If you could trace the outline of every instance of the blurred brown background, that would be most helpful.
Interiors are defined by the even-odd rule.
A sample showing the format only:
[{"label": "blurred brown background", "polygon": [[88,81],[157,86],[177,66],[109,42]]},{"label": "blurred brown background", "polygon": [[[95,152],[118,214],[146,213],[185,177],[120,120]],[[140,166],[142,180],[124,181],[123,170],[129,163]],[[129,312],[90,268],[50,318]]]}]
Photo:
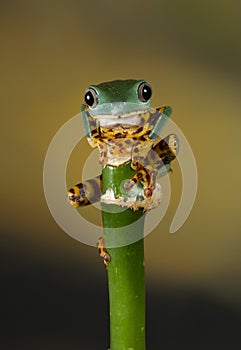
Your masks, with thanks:
[{"label": "blurred brown background", "polygon": [[[168,231],[180,197],[180,171],[176,163],[172,177],[172,201],[164,220],[146,240],[147,310],[147,349],[240,349],[241,301],[241,234],[240,211],[240,148],[241,66],[240,23],[241,3],[235,0],[227,1],[208,0],[198,1],[160,0],[142,1],[79,1],[13,0],[0,2],[1,76],[1,165],[1,220],[0,253],[1,285],[2,349],[72,349],[106,349],[108,345],[108,331],[106,274],[95,248],[84,245],[72,239],[59,228],[51,216],[45,201],[42,184],[43,163],[49,143],[58,129],[79,111],[84,90],[90,84],[116,79],[143,78],[151,82],[154,92],[153,106],[169,104],[174,108],[173,118],[190,142],[197,161],[199,180],[197,199],[190,216],[184,226],[173,236]],[[81,158],[79,154],[80,164],[72,162],[68,180],[72,185],[80,179]]]}]

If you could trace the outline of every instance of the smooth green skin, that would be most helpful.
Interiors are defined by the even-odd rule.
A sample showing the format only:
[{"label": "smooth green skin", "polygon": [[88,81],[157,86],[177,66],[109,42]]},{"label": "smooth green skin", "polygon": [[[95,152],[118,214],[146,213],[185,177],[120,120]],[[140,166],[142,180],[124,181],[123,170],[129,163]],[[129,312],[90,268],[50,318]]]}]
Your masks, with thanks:
[{"label": "smooth green skin", "polygon": [[[102,203],[102,215],[104,230],[104,236],[107,250],[111,257],[111,261],[108,265],[109,308],[110,310],[110,350],[126,350],[130,349],[137,350],[145,350],[145,291],[144,268],[144,243],[143,236],[144,220],[145,216],[142,209],[135,211],[121,208],[115,205],[110,205]],[[103,191],[110,187],[115,191],[115,195],[119,195],[119,185],[127,176],[131,177],[134,173],[129,162],[119,167],[106,166],[102,171]],[[130,238],[136,242],[129,245]],[[127,226],[132,224],[131,229]]]},{"label": "smooth green skin", "polygon": [[[86,135],[90,138],[91,136],[91,128],[88,117],[86,113],[86,107],[88,111],[88,114],[92,117],[97,117],[103,115],[107,115],[119,117],[118,123],[120,123],[121,116],[129,113],[134,111],[139,112],[145,111],[151,107],[151,98],[149,101],[145,102],[140,101],[138,97],[138,86],[142,83],[147,81],[144,80],[116,80],[114,81],[102,83],[98,85],[90,85],[87,89],[94,89],[98,96],[98,102],[97,106],[93,108],[82,105],[81,107],[82,117]],[[172,112],[172,108],[168,106],[165,110],[165,113],[161,113],[158,121],[149,136],[151,138],[156,138],[166,123]]]},{"label": "smooth green skin", "polygon": [[146,80],[116,80],[114,81],[102,83],[98,85],[91,85],[87,88],[92,88],[97,92],[98,96],[98,105],[94,108],[89,108],[89,112],[91,115],[112,114],[113,112],[113,104],[116,104],[117,108],[117,114],[119,108],[119,113],[123,114],[135,110],[142,110],[146,109],[150,107],[150,101],[146,102],[141,102],[138,97],[138,86]]}]

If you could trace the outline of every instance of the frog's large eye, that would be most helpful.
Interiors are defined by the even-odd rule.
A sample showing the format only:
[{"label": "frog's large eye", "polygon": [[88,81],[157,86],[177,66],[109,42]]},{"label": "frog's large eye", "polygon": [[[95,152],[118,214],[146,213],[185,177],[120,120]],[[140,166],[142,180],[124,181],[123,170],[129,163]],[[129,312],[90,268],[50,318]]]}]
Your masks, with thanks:
[{"label": "frog's large eye", "polygon": [[89,106],[89,107],[94,108],[97,106],[98,102],[98,96],[96,90],[92,89],[94,88],[89,88],[86,92],[84,96],[85,103]]},{"label": "frog's large eye", "polygon": [[142,82],[138,87],[138,97],[141,102],[148,102],[149,98],[150,99],[152,95],[152,90],[150,85],[146,82]]}]

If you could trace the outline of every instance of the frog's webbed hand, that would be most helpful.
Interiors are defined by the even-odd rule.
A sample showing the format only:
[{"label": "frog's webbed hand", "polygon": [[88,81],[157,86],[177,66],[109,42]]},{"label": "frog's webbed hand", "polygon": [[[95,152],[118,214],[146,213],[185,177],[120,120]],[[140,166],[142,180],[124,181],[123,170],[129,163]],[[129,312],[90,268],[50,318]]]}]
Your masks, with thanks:
[{"label": "frog's webbed hand", "polygon": [[143,185],[144,189],[144,193],[146,197],[150,197],[155,189],[157,175],[162,176],[168,173],[171,169],[171,162],[175,159],[179,149],[179,142],[177,137],[175,134],[171,134],[160,140],[144,157],[139,155],[135,159],[137,160],[136,169],[138,170],[134,177],[126,182],[124,186],[125,190],[130,190],[139,180]]},{"label": "frog's webbed hand", "polygon": [[167,172],[172,171],[171,167],[171,163],[176,157],[178,153],[179,149],[179,141],[177,135],[173,134],[171,134],[162,139],[153,147],[153,151],[158,155],[157,161],[155,161],[156,166],[158,170],[158,175],[164,176]]},{"label": "frog's webbed hand", "polygon": [[75,207],[86,206],[92,203],[96,203],[96,202],[100,201],[101,194],[101,176],[97,176],[97,177],[87,180],[72,187],[68,192],[68,202]]}]

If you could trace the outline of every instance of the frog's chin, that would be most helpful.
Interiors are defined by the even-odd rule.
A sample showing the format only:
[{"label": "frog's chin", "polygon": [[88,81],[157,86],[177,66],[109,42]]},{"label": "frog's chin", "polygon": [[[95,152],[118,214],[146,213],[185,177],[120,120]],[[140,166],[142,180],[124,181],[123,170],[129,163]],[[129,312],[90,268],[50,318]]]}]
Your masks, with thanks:
[{"label": "frog's chin", "polygon": [[123,115],[119,117],[115,117],[107,115],[106,116],[102,115],[97,117],[99,118],[95,118],[97,123],[97,125],[108,128],[113,127],[117,125],[128,126],[139,126],[144,123],[141,117],[141,114],[135,114],[131,115],[129,114],[125,116],[123,116]]},{"label": "frog's chin", "polygon": [[108,118],[125,118],[131,116],[131,115],[140,114],[144,113],[150,109],[150,107],[149,103],[143,103],[143,104],[128,102],[114,102],[110,103],[104,103],[99,105],[95,108],[88,108],[88,112],[94,119],[103,117]]}]

